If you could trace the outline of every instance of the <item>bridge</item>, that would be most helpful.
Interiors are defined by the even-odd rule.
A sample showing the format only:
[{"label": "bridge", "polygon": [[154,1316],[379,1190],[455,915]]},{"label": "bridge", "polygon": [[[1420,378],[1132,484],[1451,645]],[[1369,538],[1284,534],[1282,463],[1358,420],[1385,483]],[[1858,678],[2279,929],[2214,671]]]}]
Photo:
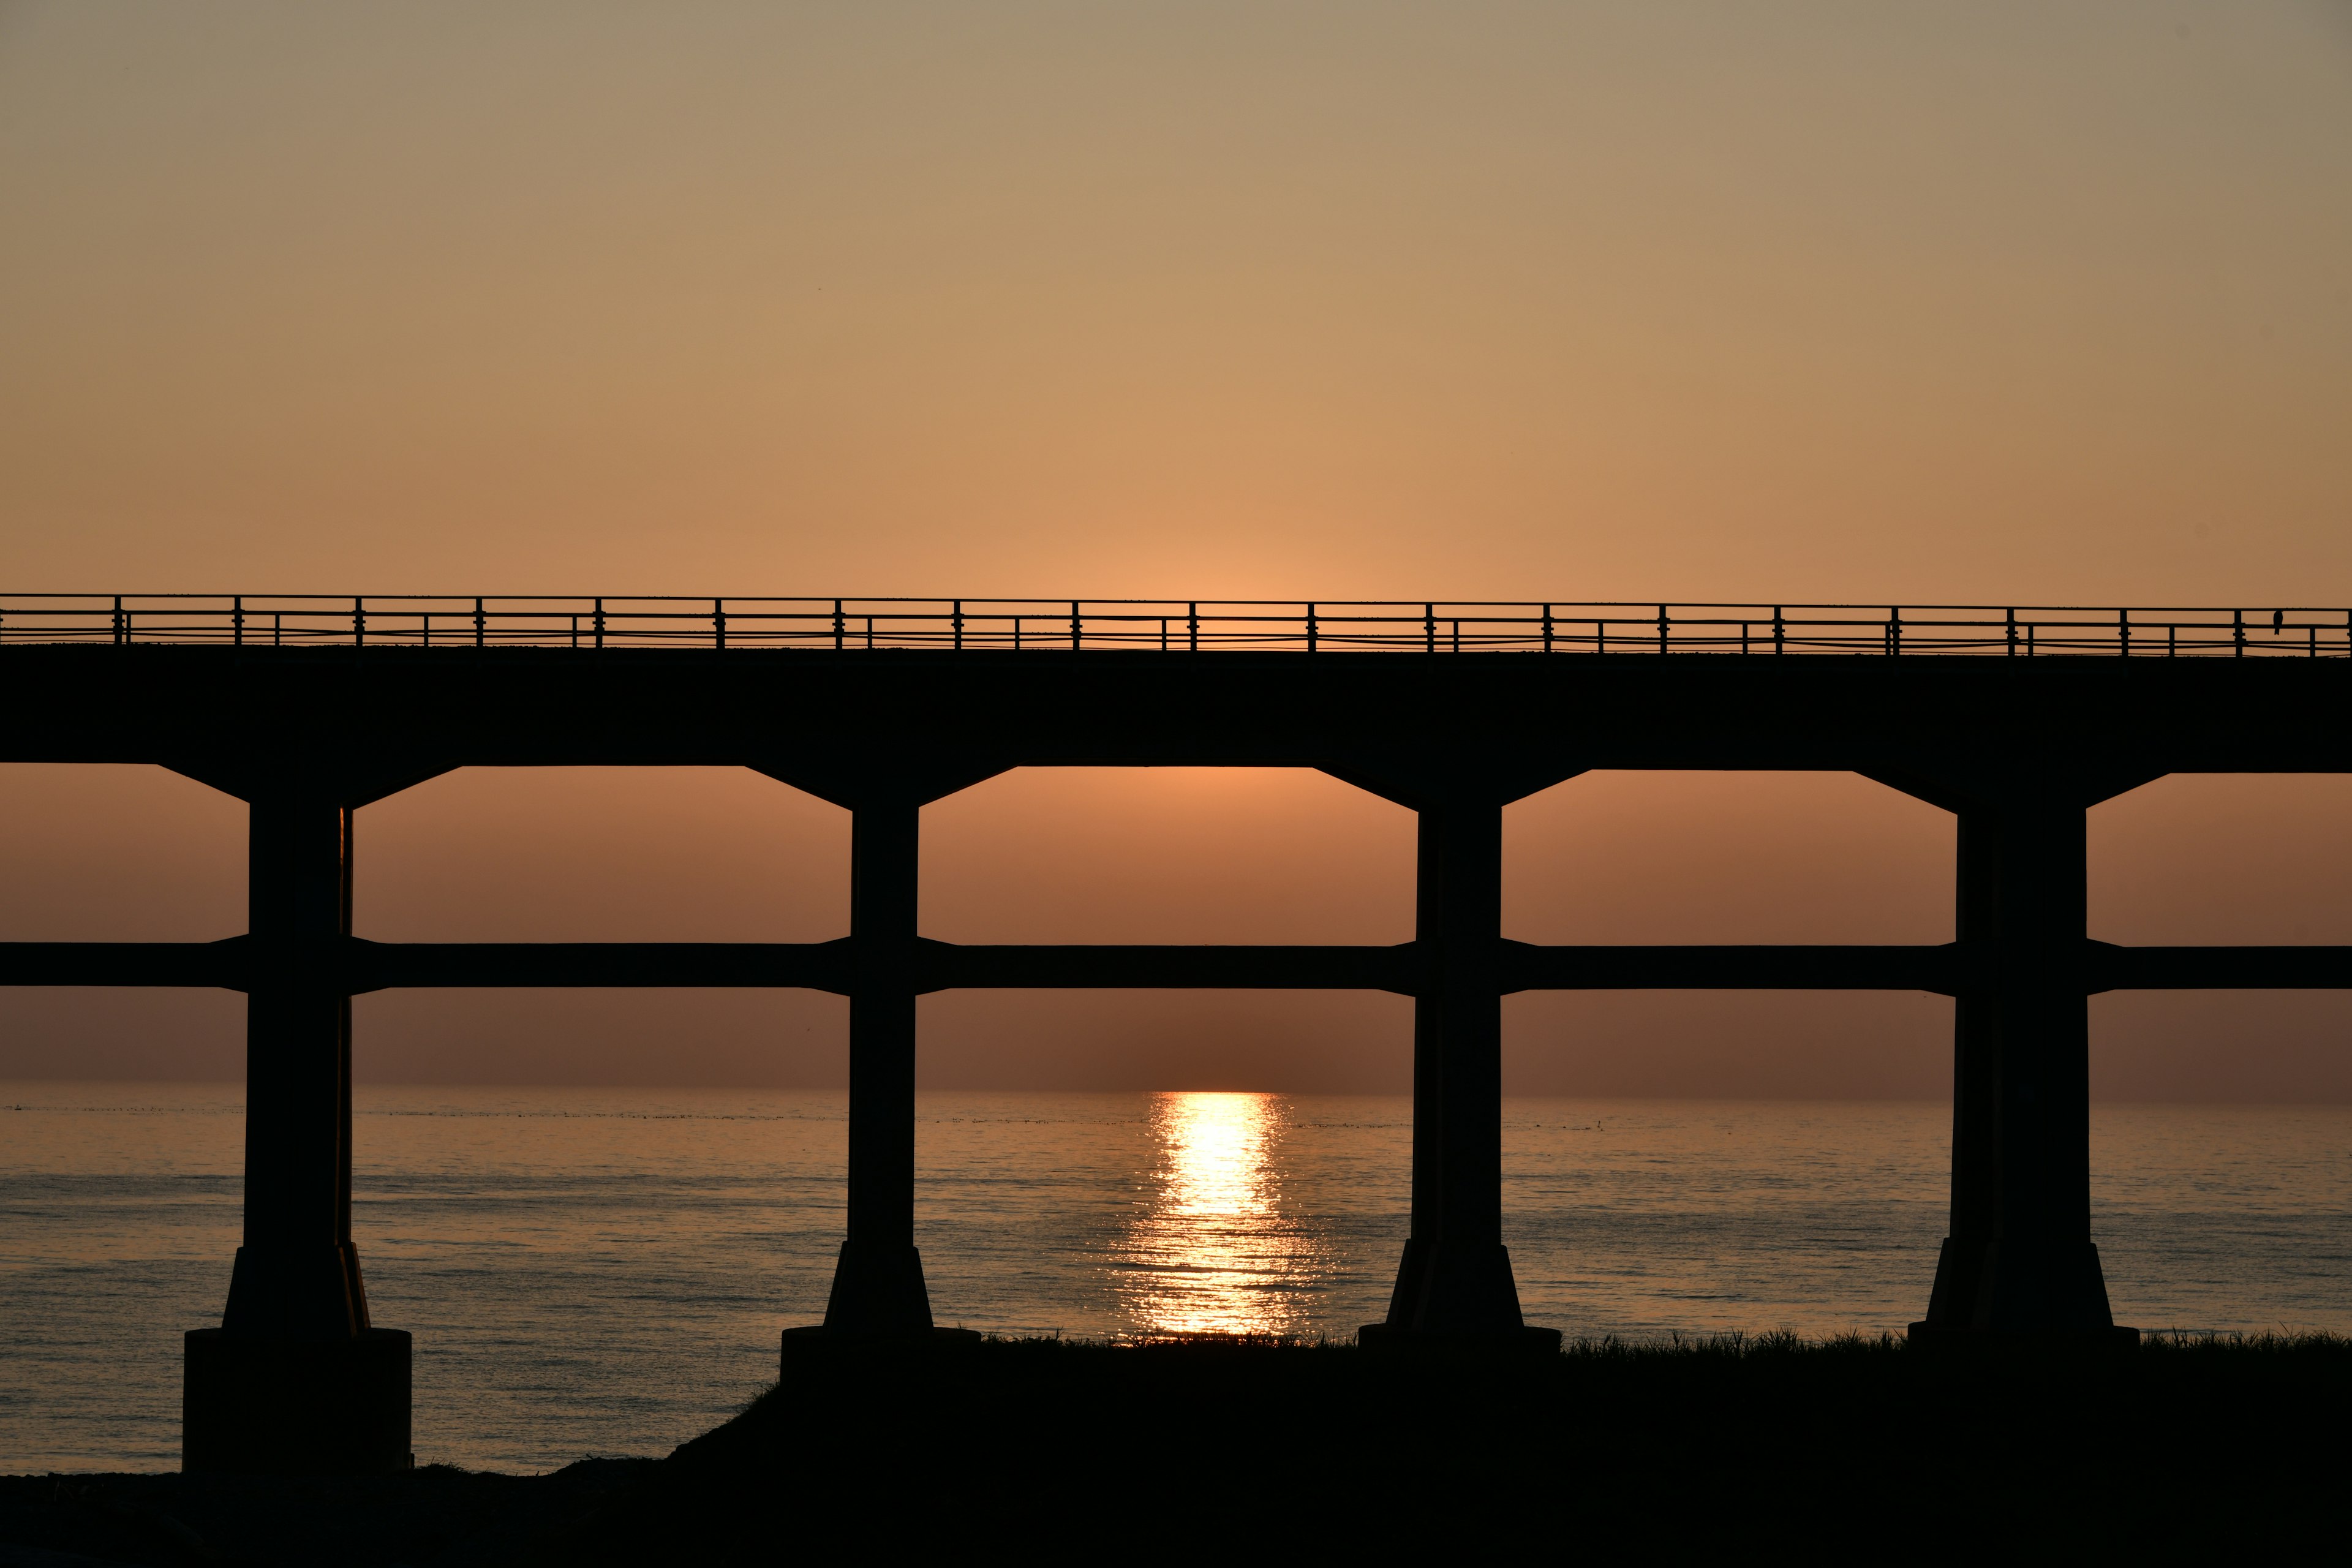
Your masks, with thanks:
[{"label": "bridge", "polygon": [[[2118,1339],[2089,1225],[2087,995],[2112,988],[2352,987],[2352,947],[2114,947],[2085,935],[2085,811],[2166,773],[2352,771],[2352,613],[2340,609],[1259,603],[851,599],[0,595],[0,762],[160,763],[249,804],[249,931],[217,943],[0,943],[0,984],[219,985],[247,995],[247,1216],[221,1326],[187,1334],[185,1465],[223,1469],[398,1468],[408,1457],[409,1337],[373,1325],[350,1226],[351,995],[387,986],[793,986],[849,997],[851,1091],[846,1226],[822,1332],[865,1341],[934,1331],[913,1226],[916,997],[948,986],[1382,989],[1414,998],[1412,1220],[1380,1343],[1527,1342],[1500,1215],[1500,997],[1538,988],[1918,989],[1956,997],[1952,1211],[1917,1342]],[[1016,766],[1314,767],[1418,814],[1416,939],[1396,946],[1003,946],[926,941],[916,924],[920,806]],[[852,812],[851,934],[825,943],[375,943],[351,933],[356,810],[459,766],[747,766]],[[1958,937],[1947,945],[1540,946],[1501,936],[1502,812],[1507,804],[1595,768],[1855,772],[1958,816]]]}]

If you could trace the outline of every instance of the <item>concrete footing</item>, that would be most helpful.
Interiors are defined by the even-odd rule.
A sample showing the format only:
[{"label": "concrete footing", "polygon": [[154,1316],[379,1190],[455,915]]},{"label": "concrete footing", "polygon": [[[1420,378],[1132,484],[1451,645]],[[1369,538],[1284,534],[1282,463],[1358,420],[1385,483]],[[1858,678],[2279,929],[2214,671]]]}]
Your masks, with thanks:
[{"label": "concrete footing", "polygon": [[2008,1331],[1948,1328],[1925,1321],[1909,1323],[1906,1339],[1914,1349],[1961,1354],[2006,1349],[2063,1351],[2130,1351],[2137,1348],[2142,1333],[2137,1327],[2105,1326],[2066,1331]]},{"label": "concrete footing", "polygon": [[1560,1354],[1564,1339],[1559,1330],[1530,1327],[1486,1332],[1433,1332],[1402,1329],[1384,1322],[1360,1327],[1357,1339],[1359,1348],[1384,1355],[1423,1355],[1509,1358],[1542,1358]]},{"label": "concrete footing", "polygon": [[294,1475],[360,1475],[394,1472],[411,1468],[411,1334],[402,1330],[368,1330],[349,1340],[305,1340],[236,1335],[213,1328],[185,1333],[183,1470],[192,1472]]},{"label": "concrete footing", "polygon": [[889,1358],[902,1360],[913,1357],[960,1354],[978,1346],[984,1336],[978,1331],[955,1328],[931,1328],[902,1332],[856,1332],[814,1325],[783,1330],[781,1336],[779,1380],[789,1380],[797,1370],[858,1358]]}]

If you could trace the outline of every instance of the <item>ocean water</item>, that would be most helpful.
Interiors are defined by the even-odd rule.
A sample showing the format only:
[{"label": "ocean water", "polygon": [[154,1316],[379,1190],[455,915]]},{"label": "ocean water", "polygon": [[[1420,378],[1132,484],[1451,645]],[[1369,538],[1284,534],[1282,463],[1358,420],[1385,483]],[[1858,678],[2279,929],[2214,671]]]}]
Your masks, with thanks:
[{"label": "ocean water", "polygon": [[[419,1461],[539,1471],[593,1454],[657,1455],[726,1416],[772,1379],[779,1329],[820,1319],[841,1223],[845,1097],[816,1092],[370,1088],[358,1094],[353,1223],[377,1323],[415,1331],[415,1443]],[[920,1100],[919,1237],[939,1321],[994,1331],[1102,1337],[1170,1329],[1344,1336],[1381,1316],[1406,1227],[1410,1105],[1393,1099],[1175,1093],[1149,1095],[931,1094]],[[1514,1100],[1506,1109],[1506,1232],[1528,1321],[1578,1334],[1650,1338],[1730,1330],[1895,1331],[1924,1310],[1943,1226],[1949,1111],[1942,1105]],[[0,1084],[0,1472],[176,1467],[180,1332],[217,1322],[239,1228],[241,1097],[232,1086]],[[2094,1110],[2095,1225],[2118,1321],[2153,1329],[2352,1329],[2352,1108],[2100,1107]]]}]

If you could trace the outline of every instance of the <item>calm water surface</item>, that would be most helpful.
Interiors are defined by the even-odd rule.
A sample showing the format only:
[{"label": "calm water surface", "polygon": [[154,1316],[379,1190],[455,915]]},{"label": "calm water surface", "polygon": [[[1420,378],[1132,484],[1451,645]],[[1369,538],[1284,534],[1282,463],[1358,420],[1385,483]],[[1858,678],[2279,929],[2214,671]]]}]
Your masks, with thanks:
[{"label": "calm water surface", "polygon": [[[820,1319],[840,1232],[845,1098],[813,1092],[374,1089],[360,1092],[354,1226],[377,1322],[415,1331],[415,1445],[420,1461],[536,1471],[589,1454],[659,1454],[731,1412],[772,1378],[778,1329]],[[1099,1337],[1158,1330],[1243,1330],[1341,1337],[1381,1315],[1404,1232],[1410,1108],[1402,1100],[1177,1093],[1149,1095],[928,1095],[921,1100],[919,1238],[940,1321],[996,1331]],[[1944,1219],[1948,1110],[1940,1105],[1519,1101],[1506,1104],[1506,1226],[1528,1319],[1579,1336],[1770,1329],[1895,1331],[1924,1309]],[[0,1085],[0,1471],[176,1467],[180,1331],[217,1323],[239,1226],[241,1098],[232,1087]],[[2095,1220],[2118,1320],[2147,1327],[2352,1329],[2352,1108],[2099,1107],[2094,1113]]]}]

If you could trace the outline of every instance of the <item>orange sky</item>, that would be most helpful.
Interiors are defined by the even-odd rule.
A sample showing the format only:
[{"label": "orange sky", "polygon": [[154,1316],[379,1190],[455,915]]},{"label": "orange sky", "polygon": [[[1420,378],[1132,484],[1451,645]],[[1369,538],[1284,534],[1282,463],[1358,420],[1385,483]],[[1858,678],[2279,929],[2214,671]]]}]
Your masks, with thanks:
[{"label": "orange sky", "polygon": [[[2352,603],[2352,9],[2340,3],[1878,5],[0,5],[0,589],[1383,596]],[[929,811],[925,921],[940,937],[1386,941],[1405,934],[1409,834],[1403,815],[1324,780],[1174,773],[1006,778]],[[364,815],[360,924],[375,936],[806,936],[839,929],[846,838],[837,813],[746,774],[456,776]],[[1582,779],[1512,811],[1511,934],[1555,941],[1936,940],[1949,931],[1948,820],[1855,780]],[[1392,998],[946,997],[925,1002],[929,1082],[1401,1089],[1404,1011]],[[1526,1091],[1939,1094],[1948,1010],[1931,998],[1524,997],[1510,1004],[1512,1082]],[[2168,781],[2095,814],[2095,931],[2124,940],[2352,941],[2352,795],[2336,780]],[[370,997],[360,1052],[373,1077],[835,1081],[841,1005],[823,997]],[[240,924],[236,808],[163,776],[0,769],[0,924],[7,937],[223,934]],[[2352,1097],[2352,1005],[2316,998],[2105,997],[2095,1005],[2103,1093],[2231,1098]],[[0,995],[0,1072],[231,1073],[231,998]]]}]

